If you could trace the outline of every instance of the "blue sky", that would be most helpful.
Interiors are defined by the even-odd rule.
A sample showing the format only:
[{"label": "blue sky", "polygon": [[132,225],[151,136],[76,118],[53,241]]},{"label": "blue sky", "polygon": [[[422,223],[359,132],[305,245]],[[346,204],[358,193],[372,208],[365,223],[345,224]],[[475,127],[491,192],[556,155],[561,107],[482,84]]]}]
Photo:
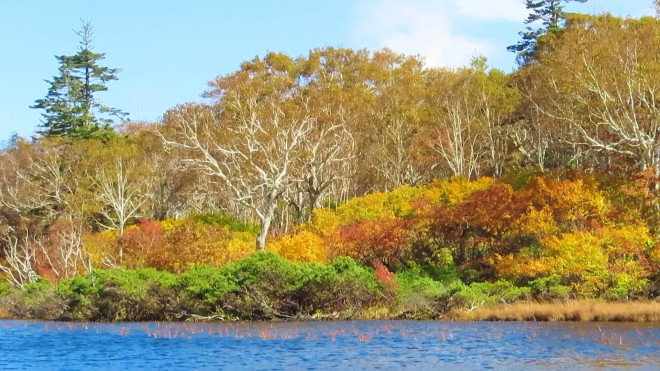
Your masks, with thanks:
[{"label": "blue sky", "polygon": [[[474,54],[485,54],[494,66],[510,72],[514,67],[514,56],[504,50],[506,46],[516,42],[526,16],[523,0],[262,0],[187,0],[82,1],[78,0],[0,0],[0,43],[3,53],[0,64],[0,141],[8,139],[14,132],[25,137],[33,134],[40,123],[40,111],[28,108],[36,100],[45,96],[48,86],[45,81],[57,73],[57,63],[53,55],[75,55],[79,40],[72,30],[79,29],[81,17],[91,21],[95,30],[95,51],[106,53],[105,66],[122,68],[118,80],[109,83],[109,91],[97,95],[106,105],[128,111],[132,120],[158,121],[166,110],[180,103],[200,101],[209,80],[236,70],[242,61],[273,51],[299,56],[316,47],[333,46],[376,49],[387,46],[399,52],[423,55],[429,66],[457,66],[465,64]],[[638,16],[652,13],[651,0],[591,0],[585,4],[572,5],[571,9],[594,13],[610,12],[622,16]]]}]

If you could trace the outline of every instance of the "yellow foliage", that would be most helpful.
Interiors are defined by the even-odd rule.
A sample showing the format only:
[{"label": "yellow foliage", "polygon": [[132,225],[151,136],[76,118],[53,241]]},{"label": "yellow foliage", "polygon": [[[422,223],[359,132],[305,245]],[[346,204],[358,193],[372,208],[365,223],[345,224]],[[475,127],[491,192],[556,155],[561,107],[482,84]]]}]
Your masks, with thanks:
[{"label": "yellow foliage", "polygon": [[652,248],[649,255],[650,261],[653,265],[660,266],[660,242],[657,242]]},{"label": "yellow foliage", "polygon": [[393,215],[404,218],[408,217],[413,215],[413,210],[411,206],[411,201],[423,198],[426,190],[422,187],[413,187],[408,185],[404,185],[394,189],[389,193],[386,201],[386,205]]},{"label": "yellow foliage", "polygon": [[514,222],[513,227],[507,234],[509,236],[525,235],[538,236],[552,235],[558,232],[559,229],[554,219],[552,209],[547,205],[540,210],[530,206],[526,212],[518,219]]},{"label": "yellow foliage", "polygon": [[531,279],[549,276],[555,274],[575,282],[575,287],[580,293],[588,296],[602,294],[608,286],[619,286],[640,289],[644,279],[649,273],[642,258],[649,250],[652,262],[657,250],[647,227],[643,226],[625,226],[618,228],[606,227],[592,233],[581,231],[556,235],[547,235],[541,238],[540,246],[534,255],[531,248],[522,249],[520,253],[495,257],[494,262],[499,273],[504,277],[515,280],[525,277]]},{"label": "yellow foliage", "polygon": [[494,260],[495,265],[499,274],[503,277],[508,279],[515,280],[525,277],[532,278],[548,276],[552,274],[552,268],[550,265],[552,259],[547,257],[542,257],[534,258],[534,257],[522,254],[510,254],[503,256],[496,254]]},{"label": "yellow foliage", "polygon": [[602,248],[602,241],[599,237],[586,232],[566,233],[559,236],[548,236],[541,241],[543,252],[553,258],[550,266],[553,273],[565,276],[574,275],[582,275],[586,272],[595,272],[607,268],[608,258],[605,252]]},{"label": "yellow foliage", "polygon": [[435,180],[427,186],[415,187],[405,185],[396,188],[390,192],[377,192],[367,195],[354,198],[339,206],[334,210],[324,208],[314,210],[311,221],[302,226],[303,230],[309,231],[326,239],[326,244],[336,246],[339,240],[338,231],[342,228],[366,220],[380,221],[389,220],[395,217],[407,218],[416,214],[412,203],[418,200],[428,200],[432,205],[453,206],[466,200],[468,196],[475,192],[487,189],[494,183],[493,178],[483,177],[476,181],[472,181],[462,178],[453,178],[449,180]]},{"label": "yellow foliage", "polygon": [[255,249],[255,238],[250,232],[232,232],[231,237],[224,250],[224,256],[220,257],[221,265],[239,260],[253,253]]},{"label": "yellow foliage", "polygon": [[285,236],[268,244],[268,249],[277,253],[287,259],[295,262],[299,261],[310,262],[328,263],[329,259],[326,245],[323,239],[317,235],[309,231],[304,230],[292,235]]},{"label": "yellow foliage", "polygon": [[311,220],[301,227],[304,229],[314,233],[320,236],[327,237],[337,232],[342,223],[340,216],[333,210],[322,208],[322,209],[313,209]]},{"label": "yellow foliage", "polygon": [[471,181],[465,178],[455,177],[449,180],[437,179],[432,182],[424,188],[423,196],[429,199],[433,205],[452,207],[465,201],[472,194],[476,192],[485,190],[494,184],[494,180],[489,177],[482,177],[475,181]]},{"label": "yellow foliage", "polygon": [[88,254],[90,254],[92,258],[92,265],[95,267],[104,267],[106,261],[117,262],[119,261],[119,247],[118,242],[119,232],[115,230],[110,230],[83,236],[83,243]]},{"label": "yellow foliage", "polygon": [[167,218],[163,220],[158,222],[157,222],[160,226],[162,229],[163,233],[167,233],[171,231],[184,223],[186,219],[181,219]]},{"label": "yellow foliage", "polygon": [[606,216],[611,207],[603,192],[599,191],[596,183],[588,179],[568,180],[562,180],[558,181],[549,178],[539,177],[534,180],[522,193],[527,193],[529,198],[536,207],[549,206],[553,211],[555,219],[572,222],[589,218],[596,217],[601,220],[607,219]]},{"label": "yellow foliage", "polygon": [[353,198],[346,203],[339,206],[336,211],[339,216],[342,223],[346,225],[362,220],[379,220],[394,216],[394,212],[388,203],[389,194],[385,192],[377,192],[360,197]]}]

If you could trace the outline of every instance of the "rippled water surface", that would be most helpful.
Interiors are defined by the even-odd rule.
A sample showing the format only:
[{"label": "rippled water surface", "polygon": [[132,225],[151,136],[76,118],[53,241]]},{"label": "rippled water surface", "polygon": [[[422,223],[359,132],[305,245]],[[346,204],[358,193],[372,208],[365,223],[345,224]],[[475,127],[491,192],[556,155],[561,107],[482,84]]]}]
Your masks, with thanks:
[{"label": "rippled water surface", "polygon": [[573,369],[577,366],[614,368],[630,366],[652,369],[660,369],[660,324],[623,324],[491,323],[401,322],[360,321],[356,322],[216,323],[158,323],[100,324],[9,321],[0,321],[0,369],[229,369],[245,368],[254,369],[427,369],[448,366],[463,369],[492,368],[519,368]]}]

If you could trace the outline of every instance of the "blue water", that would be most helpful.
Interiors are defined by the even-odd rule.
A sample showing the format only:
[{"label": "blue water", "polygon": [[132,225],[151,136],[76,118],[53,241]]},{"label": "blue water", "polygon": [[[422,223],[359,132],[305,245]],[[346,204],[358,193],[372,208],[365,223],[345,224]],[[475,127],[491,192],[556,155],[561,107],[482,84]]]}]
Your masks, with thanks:
[{"label": "blue water", "polygon": [[529,368],[566,369],[603,367],[608,368],[639,366],[643,369],[660,369],[660,324],[472,323],[377,321],[336,322],[236,323],[159,323],[101,324],[11,321],[0,321],[0,369],[192,369],[410,369],[427,370],[448,366],[454,369],[514,369]]}]

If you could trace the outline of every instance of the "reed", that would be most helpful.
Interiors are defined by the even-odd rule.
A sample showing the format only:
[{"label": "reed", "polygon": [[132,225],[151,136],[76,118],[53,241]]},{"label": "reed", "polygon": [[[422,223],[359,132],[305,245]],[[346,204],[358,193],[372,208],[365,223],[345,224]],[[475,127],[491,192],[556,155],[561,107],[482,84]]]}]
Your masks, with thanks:
[{"label": "reed", "polygon": [[564,302],[518,302],[510,305],[502,304],[482,307],[469,311],[462,310],[453,312],[449,315],[453,320],[474,321],[573,321],[578,322],[582,321],[621,322],[660,322],[660,302],[654,301],[605,302],[585,300]]}]

